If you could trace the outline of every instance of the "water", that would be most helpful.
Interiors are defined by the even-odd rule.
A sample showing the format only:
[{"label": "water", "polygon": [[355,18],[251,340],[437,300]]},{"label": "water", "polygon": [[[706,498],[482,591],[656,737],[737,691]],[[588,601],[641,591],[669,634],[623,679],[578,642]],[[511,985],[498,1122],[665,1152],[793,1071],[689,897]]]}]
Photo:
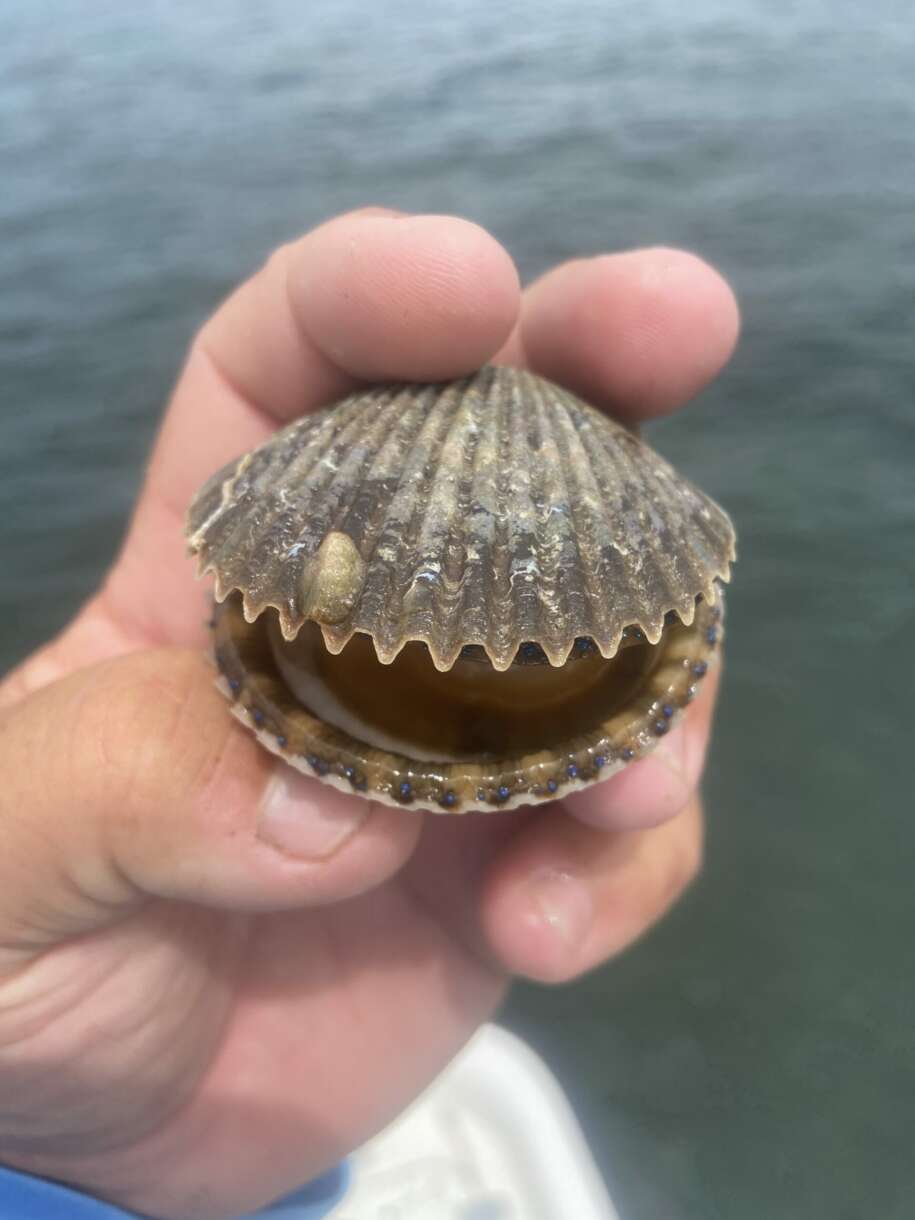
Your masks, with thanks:
[{"label": "water", "polygon": [[911,880],[915,847],[909,737],[915,615],[915,371],[911,314],[915,289],[915,24],[903,3],[646,0],[642,3],[359,4],[354,0],[139,6],[53,0],[34,6],[0,2],[0,529],[2,564],[0,664],[9,664],[65,621],[101,575],[118,542],[162,402],[195,326],[268,249],[331,214],[369,201],[472,216],[505,241],[525,275],[589,251],[665,241],[696,249],[730,275],[744,306],[744,340],[730,371],[687,413],[652,430],[655,443],[734,512],[742,548],[731,600],[726,686],[707,786],[711,828],[705,877],[673,916],[623,960],[566,990],[519,988],[507,1015],[557,1066],[586,1119],[593,1146],[630,1220],[834,1220],[871,1215],[908,1220],[915,1061]]}]

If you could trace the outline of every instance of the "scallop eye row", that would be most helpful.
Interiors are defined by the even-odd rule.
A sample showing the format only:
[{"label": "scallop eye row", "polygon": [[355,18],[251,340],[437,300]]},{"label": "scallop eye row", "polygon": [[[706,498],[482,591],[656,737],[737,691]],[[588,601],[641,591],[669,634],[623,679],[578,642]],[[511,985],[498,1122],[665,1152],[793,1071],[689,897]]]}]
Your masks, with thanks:
[{"label": "scallop eye row", "polygon": [[[350,759],[338,748],[328,755],[316,748],[292,749],[284,722],[291,716],[296,725],[307,712],[300,708],[291,713],[271,700],[258,701],[258,673],[253,669],[239,677],[239,667],[244,665],[243,657],[228,647],[217,648],[215,658],[228,691],[240,712],[253,727],[262,741],[302,770],[359,794],[380,795],[394,805],[428,808],[433,805],[446,812],[474,809],[493,809],[552,799],[571,787],[591,783],[649,752],[653,741],[667,734],[681,711],[694,699],[721,637],[721,603],[703,606],[699,621],[686,628],[677,619],[676,630],[684,644],[673,643],[673,659],[667,663],[674,676],[659,676],[658,683],[669,693],[651,702],[640,722],[643,727],[622,740],[617,733],[599,736],[582,748],[549,764],[539,762],[495,771],[499,778],[473,786],[470,769],[462,776],[459,764],[450,768],[460,780],[449,785],[442,766],[431,765],[418,772],[407,758],[389,768],[386,780],[372,775],[371,752],[358,742],[351,742]],[[704,655],[697,658],[685,645],[696,642]],[[245,625],[244,632],[253,634],[257,628]],[[217,608],[217,622],[227,612]]]}]

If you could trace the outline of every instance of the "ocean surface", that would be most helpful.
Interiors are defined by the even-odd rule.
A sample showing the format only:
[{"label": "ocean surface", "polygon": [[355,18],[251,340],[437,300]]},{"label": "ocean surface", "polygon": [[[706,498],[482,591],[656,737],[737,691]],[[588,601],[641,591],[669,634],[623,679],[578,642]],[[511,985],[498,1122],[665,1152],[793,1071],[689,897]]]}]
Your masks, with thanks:
[{"label": "ocean surface", "polygon": [[157,419],[191,334],[224,294],[276,245],[332,214],[367,202],[470,216],[505,242],[527,278],[560,259],[641,244],[675,243],[698,251],[729,275],[743,304],[744,338],[731,368],[688,412],[651,428],[649,439],[732,511],[740,532],[740,557],[730,598],[726,683],[706,787],[710,824],[705,875],[673,915],[624,958],[567,989],[518,988],[505,1017],[544,1053],[571,1092],[625,1220],[911,1220],[915,1114],[914,803],[911,771],[915,659],[915,26],[910,5],[882,0],[698,0],[364,3],[354,0],[122,4],[95,0],[0,1],[0,667],[9,665],[62,625],[98,581],[120,540]]}]

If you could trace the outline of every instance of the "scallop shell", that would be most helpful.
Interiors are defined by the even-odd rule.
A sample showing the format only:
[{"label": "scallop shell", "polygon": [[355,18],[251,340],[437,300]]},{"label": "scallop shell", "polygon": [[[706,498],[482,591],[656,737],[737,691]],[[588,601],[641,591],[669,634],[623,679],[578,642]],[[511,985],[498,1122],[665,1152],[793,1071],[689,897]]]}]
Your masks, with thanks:
[{"label": "scallop shell", "polygon": [[338,787],[396,805],[454,812],[538,803],[603,778],[652,749],[693,698],[722,638],[721,580],[728,580],[735,535],[726,514],[628,430],[556,386],[522,370],[489,367],[450,384],[374,386],[293,424],[210,478],[190,507],[187,532],[201,571],[215,574],[214,650],[222,688],[264,745],[295,766]]},{"label": "scallop shell", "polygon": [[187,537],[203,572],[214,572],[217,601],[238,590],[247,623],[274,606],[284,638],[292,640],[308,620],[319,623],[327,650],[338,654],[356,632],[370,636],[381,662],[390,663],[410,640],[425,642],[437,670],[448,670],[468,644],[481,647],[497,671],[507,669],[525,644],[538,644],[554,667],[564,664],[577,640],[591,639],[604,657],[615,656],[626,629],[639,628],[652,644],[659,640],[670,611],[690,625],[698,598],[715,604],[718,580],[727,580],[735,551],[734,531],[726,514],[638,437],[565,390],[526,371],[488,366],[470,377],[443,384],[380,386],[357,392],[335,406],[298,420],[213,476],[196,497],[189,512]]}]

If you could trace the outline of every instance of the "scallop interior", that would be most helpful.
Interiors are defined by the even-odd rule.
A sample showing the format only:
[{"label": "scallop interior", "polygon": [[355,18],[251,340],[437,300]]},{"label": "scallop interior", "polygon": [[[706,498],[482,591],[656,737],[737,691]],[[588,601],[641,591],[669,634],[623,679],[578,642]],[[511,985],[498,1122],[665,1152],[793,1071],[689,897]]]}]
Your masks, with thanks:
[{"label": "scallop interior", "polygon": [[615,655],[605,659],[590,639],[576,640],[564,665],[554,666],[534,641],[521,645],[513,663],[503,672],[494,668],[482,648],[469,644],[448,671],[437,670],[423,641],[409,641],[391,663],[382,664],[368,635],[356,633],[337,655],[327,649],[319,626],[308,621],[291,642],[283,638],[276,612],[270,607],[251,624],[245,619],[238,593],[216,606],[213,625],[216,660],[238,715],[252,725],[263,743],[299,768],[335,785],[391,804],[454,812],[510,808],[556,798],[568,789],[601,780],[650,749],[670,730],[710,666],[721,637],[722,599],[718,588],[715,602],[697,598],[693,620],[685,624],[674,612],[668,614],[660,640],[652,645],[637,626],[627,629]]}]

